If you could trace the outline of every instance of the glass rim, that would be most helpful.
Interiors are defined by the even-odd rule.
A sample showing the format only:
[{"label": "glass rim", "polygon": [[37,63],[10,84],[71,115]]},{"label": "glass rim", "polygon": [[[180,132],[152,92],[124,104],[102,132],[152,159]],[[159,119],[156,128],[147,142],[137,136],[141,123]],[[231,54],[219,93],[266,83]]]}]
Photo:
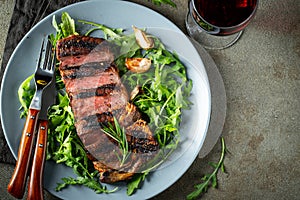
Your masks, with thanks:
[{"label": "glass rim", "polygon": [[[225,30],[228,29],[232,29],[242,26],[244,24],[248,23],[251,19],[252,18],[253,18],[256,11],[258,7],[259,1],[260,0],[256,0],[256,4],[255,7],[249,16],[244,20],[240,23],[236,25],[232,26],[217,26],[212,24],[203,18],[199,13],[195,6],[195,2],[194,1],[196,0],[193,0],[189,1],[192,3],[193,10],[189,12],[195,12],[200,19],[201,17],[201,21],[202,20],[210,26],[211,26],[217,29],[221,29],[220,28]],[[195,17],[193,16],[192,16],[193,18]]]}]

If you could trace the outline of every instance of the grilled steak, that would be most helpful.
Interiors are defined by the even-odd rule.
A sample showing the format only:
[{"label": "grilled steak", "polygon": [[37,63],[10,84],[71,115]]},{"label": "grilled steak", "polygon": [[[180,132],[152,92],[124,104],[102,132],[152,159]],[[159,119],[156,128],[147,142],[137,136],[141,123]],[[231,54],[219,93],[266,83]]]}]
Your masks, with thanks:
[{"label": "grilled steak", "polygon": [[[59,70],[66,88],[66,92],[70,98],[70,102],[75,119],[75,125],[78,135],[82,141],[87,151],[88,156],[93,162],[94,166],[100,173],[100,180],[107,183],[130,179],[136,173],[140,172],[146,163],[156,155],[158,150],[158,144],[154,138],[150,129],[135,105],[129,102],[128,93],[120,78],[117,67],[113,64],[114,56],[107,41],[102,39],[84,36],[73,35],[66,38],[59,40],[57,44],[57,57],[60,62]],[[125,130],[130,153],[125,162],[121,164],[122,153],[120,150],[119,144],[104,132],[103,128],[114,123],[114,116]]]}]

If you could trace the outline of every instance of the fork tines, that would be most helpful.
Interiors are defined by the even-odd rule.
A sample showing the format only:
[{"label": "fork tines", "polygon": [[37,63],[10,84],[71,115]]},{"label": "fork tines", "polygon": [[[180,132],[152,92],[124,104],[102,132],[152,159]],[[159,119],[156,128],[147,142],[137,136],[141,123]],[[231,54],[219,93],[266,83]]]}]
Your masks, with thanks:
[{"label": "fork tines", "polygon": [[[41,47],[40,52],[38,63],[38,67],[44,70],[48,70],[52,71],[54,69],[52,69],[55,65],[54,66],[55,54],[54,49],[49,39],[49,37],[47,37],[47,41],[46,48],[45,47],[45,38],[43,39]],[[43,62],[43,65],[40,64]],[[43,58],[44,60],[44,61],[42,60]]]}]

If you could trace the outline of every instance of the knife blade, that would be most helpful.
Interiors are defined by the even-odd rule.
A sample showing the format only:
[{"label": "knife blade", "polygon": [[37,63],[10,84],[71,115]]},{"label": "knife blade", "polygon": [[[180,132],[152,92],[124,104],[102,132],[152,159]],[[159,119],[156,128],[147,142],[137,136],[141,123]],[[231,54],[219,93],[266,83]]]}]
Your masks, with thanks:
[{"label": "knife blade", "polygon": [[27,200],[36,200],[43,199],[43,176],[47,144],[48,122],[47,113],[48,115],[48,109],[55,103],[56,99],[55,76],[54,76],[52,81],[50,85],[45,89],[43,96],[42,107],[39,114],[37,139],[35,147],[35,150],[32,163],[31,170],[28,187],[28,193]]},{"label": "knife blade", "polygon": [[[44,38],[41,46],[40,53],[36,69],[34,78],[35,82],[36,91],[33,98],[31,102],[22,133],[19,147],[18,152],[18,157],[14,171],[9,183],[7,187],[7,190],[10,194],[19,199],[23,197],[25,189],[28,172],[32,154],[32,148],[36,138],[35,136],[36,126],[40,111],[44,91],[49,85],[53,75],[54,74],[52,62],[54,58],[51,42],[47,39]],[[46,46],[44,45],[46,41]],[[51,69],[48,68],[51,67]]]}]

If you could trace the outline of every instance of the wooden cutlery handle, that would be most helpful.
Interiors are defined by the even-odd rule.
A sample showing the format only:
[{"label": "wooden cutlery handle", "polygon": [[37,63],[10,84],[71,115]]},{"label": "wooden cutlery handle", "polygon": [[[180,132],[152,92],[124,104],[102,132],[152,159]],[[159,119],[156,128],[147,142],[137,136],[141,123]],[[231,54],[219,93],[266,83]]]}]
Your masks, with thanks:
[{"label": "wooden cutlery handle", "polygon": [[36,145],[35,150],[32,166],[29,182],[28,189],[28,195],[27,200],[42,200],[43,198],[43,175],[45,158],[47,145],[47,139],[48,121],[46,120],[40,120],[38,130],[38,136]]},{"label": "wooden cutlery handle", "polygon": [[31,109],[29,109],[28,115],[25,123],[20,142],[18,153],[18,157],[16,165],[11,179],[8,185],[7,189],[10,194],[19,199],[23,197],[25,189],[28,172],[28,168],[30,161],[33,143],[35,135],[35,131],[36,123],[38,118],[39,110]]}]

